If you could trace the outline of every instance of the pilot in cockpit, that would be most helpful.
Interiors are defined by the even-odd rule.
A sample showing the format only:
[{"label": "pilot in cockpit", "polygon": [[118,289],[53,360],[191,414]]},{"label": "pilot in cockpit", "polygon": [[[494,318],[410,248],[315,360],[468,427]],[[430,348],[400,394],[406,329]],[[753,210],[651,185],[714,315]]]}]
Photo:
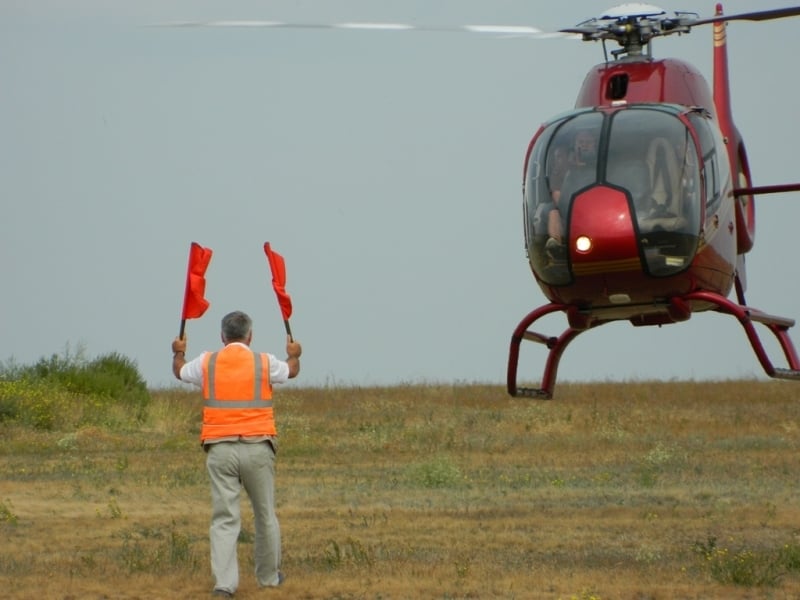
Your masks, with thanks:
[{"label": "pilot in cockpit", "polygon": [[[563,242],[564,234],[563,227],[570,198],[574,192],[592,183],[596,177],[597,147],[597,136],[595,131],[591,129],[581,129],[576,134],[571,149],[566,158],[563,174],[559,181],[552,177],[550,182],[553,205],[553,209],[549,212],[547,224],[548,240],[548,248]],[[562,198],[566,199],[563,203]]]}]

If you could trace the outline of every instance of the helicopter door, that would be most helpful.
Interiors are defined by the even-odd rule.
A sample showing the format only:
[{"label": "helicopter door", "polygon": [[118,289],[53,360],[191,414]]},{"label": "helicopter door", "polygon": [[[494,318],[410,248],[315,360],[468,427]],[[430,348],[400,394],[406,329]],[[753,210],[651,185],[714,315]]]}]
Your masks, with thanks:
[{"label": "helicopter door", "polygon": [[667,110],[645,107],[638,107],[618,112],[613,116],[609,139],[606,170],[608,183],[628,191],[637,231],[637,238],[644,271],[654,276],[668,276],[682,271],[690,265],[698,246],[701,215],[698,164],[694,143],[688,130],[677,114]]},{"label": "helicopter door", "polygon": [[598,163],[600,135],[604,117],[602,113],[582,108],[546,126],[532,142],[527,164],[524,186],[526,246],[531,267],[538,278],[551,285],[567,285],[573,280],[568,264],[566,244],[571,203],[576,194],[598,182]]}]

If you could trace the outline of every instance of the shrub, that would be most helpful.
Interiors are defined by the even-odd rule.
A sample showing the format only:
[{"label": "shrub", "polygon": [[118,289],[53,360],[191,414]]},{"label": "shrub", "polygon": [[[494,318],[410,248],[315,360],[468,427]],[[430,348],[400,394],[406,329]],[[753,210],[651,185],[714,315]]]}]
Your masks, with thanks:
[{"label": "shrub", "polygon": [[61,378],[65,387],[70,391],[77,394],[102,398],[121,405],[132,413],[138,423],[144,419],[150,399],[146,384],[140,374],[134,361],[117,353],[110,353],[99,357],[77,368],[62,373]]},{"label": "shrub", "polygon": [[41,430],[53,430],[56,424],[62,420],[64,414],[69,413],[72,402],[68,393],[59,389],[52,389],[51,385],[40,381],[20,380],[14,381],[0,380],[0,422],[14,422]]},{"label": "shrub", "polygon": [[88,424],[118,424],[133,421],[140,424],[144,419],[151,397],[134,361],[116,353],[105,354],[91,361],[84,359],[82,351],[72,355],[68,350],[64,354],[41,358],[33,365],[21,366],[9,361],[0,367],[0,421],[12,421],[46,430],[55,429],[56,425],[69,426]]}]

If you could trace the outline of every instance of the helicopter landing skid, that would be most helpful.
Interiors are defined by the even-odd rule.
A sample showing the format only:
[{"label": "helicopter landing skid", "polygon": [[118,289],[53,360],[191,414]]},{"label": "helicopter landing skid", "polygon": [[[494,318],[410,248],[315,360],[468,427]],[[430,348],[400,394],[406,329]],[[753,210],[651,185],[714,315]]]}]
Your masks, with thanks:
[{"label": "helicopter landing skid", "polygon": [[[507,388],[510,395],[514,397],[527,397],[537,399],[551,399],[554,390],[559,361],[568,344],[585,330],[610,321],[606,320],[584,321],[569,326],[559,337],[552,337],[531,331],[527,329],[538,319],[551,313],[560,311],[567,314],[568,318],[577,314],[573,306],[567,304],[551,303],[534,310],[524,317],[515,329],[511,340],[507,376]],[[531,341],[543,344],[548,348],[549,352],[540,388],[517,387],[517,373],[520,345],[523,340]]]},{"label": "helicopter landing skid", "polygon": [[[513,397],[526,397],[534,399],[552,399],[559,363],[565,349],[580,333],[617,319],[592,318],[582,314],[571,304],[549,303],[534,310],[524,317],[513,332],[510,344],[507,377],[507,391]],[[735,303],[715,292],[699,291],[686,294],[681,297],[687,307],[691,301],[713,305],[712,310],[734,316],[741,324],[756,355],[766,374],[774,378],[800,380],[800,361],[787,330],[795,324],[795,320],[767,314],[755,309]],[[544,344],[549,349],[540,388],[517,387],[517,374],[520,346],[523,340]],[[755,328],[754,322],[764,324],[775,336],[788,363],[788,368],[776,368],[770,360]],[[566,314],[569,325],[559,337],[549,336],[529,330],[534,322],[551,313],[560,311]],[[691,316],[687,314],[682,320]]]},{"label": "helicopter landing skid", "polygon": [[[715,304],[718,312],[732,315],[740,322],[761,365],[767,375],[772,378],[800,380],[800,361],[788,331],[796,322],[792,319],[768,314],[756,309],[736,303],[718,294],[711,292],[699,291],[686,294],[683,298],[688,301],[696,300],[701,301],[707,301]],[[788,364],[788,368],[776,368],[770,360],[762,344],[753,323],[761,323],[775,336]]]}]

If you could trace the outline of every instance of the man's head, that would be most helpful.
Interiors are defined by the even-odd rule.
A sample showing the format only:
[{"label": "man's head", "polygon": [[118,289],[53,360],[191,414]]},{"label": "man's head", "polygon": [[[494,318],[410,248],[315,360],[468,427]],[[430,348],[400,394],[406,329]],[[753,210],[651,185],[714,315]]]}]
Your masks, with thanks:
[{"label": "man's head", "polygon": [[221,334],[222,342],[226,345],[233,342],[241,342],[249,345],[252,337],[252,320],[246,313],[239,311],[234,311],[224,316],[221,323]]},{"label": "man's head", "polygon": [[574,147],[576,162],[583,164],[595,161],[597,150],[597,141],[595,133],[589,130],[581,130],[576,134]]}]

